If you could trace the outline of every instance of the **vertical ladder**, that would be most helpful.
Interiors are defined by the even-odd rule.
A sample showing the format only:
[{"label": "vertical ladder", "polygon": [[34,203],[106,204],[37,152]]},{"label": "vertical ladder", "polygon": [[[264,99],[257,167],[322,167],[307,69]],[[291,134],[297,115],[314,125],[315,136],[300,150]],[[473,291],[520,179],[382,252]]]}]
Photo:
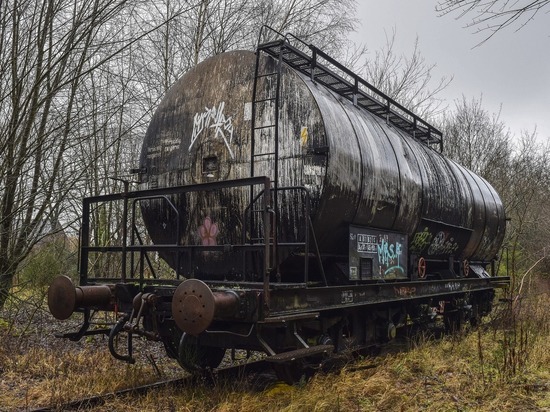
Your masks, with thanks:
[{"label": "vertical ladder", "polygon": [[[269,65],[262,65],[262,56],[264,56],[264,49],[259,46],[256,52],[256,60],[252,98],[250,177],[265,175],[270,179],[272,196],[272,203],[274,212],[271,226],[272,234],[264,234],[264,242],[271,244],[272,248],[271,257],[273,262],[277,262],[277,223],[279,176],[279,119],[281,76],[282,70],[284,41],[280,46],[275,70],[270,69]],[[263,159],[266,163],[266,167],[259,169],[259,163]],[[254,199],[256,195],[251,187],[250,200]],[[257,118],[260,113],[261,118]]]},{"label": "vertical ladder", "polygon": [[[281,51],[278,57],[276,70],[271,72],[265,73],[260,73],[261,57],[263,54],[263,49],[258,49],[256,55],[256,63],[253,87],[252,108],[251,152],[250,173],[250,177],[255,177],[258,172],[256,162],[271,156],[271,165],[268,169],[272,172],[269,176],[272,184],[272,188],[276,191],[278,187],[279,133],[279,109],[282,57],[283,46],[281,46]],[[258,106],[263,104],[264,108],[262,116],[270,119],[270,123],[264,124],[257,124]],[[272,89],[266,92],[267,96],[262,96],[262,92],[258,90],[258,85],[263,79],[272,85]],[[269,139],[269,144],[263,143],[264,148],[268,147],[272,150],[260,151],[258,147],[258,139]],[[268,111],[272,111],[270,115]]]}]

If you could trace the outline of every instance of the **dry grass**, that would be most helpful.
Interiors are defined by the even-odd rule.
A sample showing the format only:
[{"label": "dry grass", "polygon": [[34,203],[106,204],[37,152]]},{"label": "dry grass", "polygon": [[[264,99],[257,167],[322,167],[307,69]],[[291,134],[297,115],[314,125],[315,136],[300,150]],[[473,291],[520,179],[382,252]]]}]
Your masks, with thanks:
[{"label": "dry grass", "polygon": [[45,314],[43,308],[35,312],[36,300],[30,299],[25,303],[11,301],[0,314],[0,411],[25,410],[48,405],[57,405],[68,401],[121,389],[158,380],[158,368],[166,374],[173,374],[176,369],[181,375],[181,369],[176,367],[174,362],[160,355],[161,344],[142,346],[137,341],[138,363],[131,365],[115,360],[107,350],[107,338],[103,336],[88,337],[79,342],[73,342],[53,337],[54,332],[72,332],[78,327],[78,323],[73,321],[71,326],[64,325],[64,330],[55,329],[62,323],[54,321],[50,314]]},{"label": "dry grass", "polygon": [[[97,410],[166,411],[285,411],[289,412],[300,411],[450,411],[537,411],[550,410],[550,375],[549,362],[550,345],[546,343],[546,350],[536,352],[543,355],[537,359],[534,352],[528,370],[510,380],[504,380],[498,371],[499,356],[489,356],[493,351],[498,352],[499,340],[493,340],[493,332],[481,335],[483,350],[488,358],[482,367],[478,355],[478,335],[474,333],[459,339],[449,339],[423,342],[409,351],[385,356],[381,359],[364,359],[354,365],[350,365],[337,374],[318,374],[307,383],[290,387],[283,384],[275,384],[260,392],[251,391],[250,385],[242,382],[224,383],[215,387],[203,386],[158,392],[138,400],[128,399],[111,403]],[[378,364],[374,367],[370,367],[373,362]]]},{"label": "dry grass", "polygon": [[[374,359],[366,358],[334,374],[318,374],[308,382],[291,387],[280,383],[270,385],[265,389],[246,380],[171,389],[151,393],[141,398],[118,399],[93,410],[100,411],[289,411],[516,411],[550,411],[550,294],[546,291],[513,306],[513,317],[506,310],[494,319],[489,319],[478,331],[434,341],[426,337],[415,342],[408,351],[385,355]],[[143,358],[135,365],[128,365],[112,359],[106,350],[89,349],[54,351],[36,348],[16,354],[5,351],[5,345],[0,348],[0,410],[23,410],[41,405],[47,405],[156,380],[158,375],[152,364]],[[174,367],[173,362],[156,366],[166,373]]]},{"label": "dry grass", "polygon": [[2,369],[0,384],[0,410],[18,410],[41,405],[55,405],[72,400],[101,393],[107,393],[133,385],[151,382],[157,379],[152,365],[145,363],[129,365],[114,360],[107,351],[98,351],[91,349],[85,349],[76,351],[58,352],[47,349],[38,349],[10,358],[4,355],[1,361]]}]

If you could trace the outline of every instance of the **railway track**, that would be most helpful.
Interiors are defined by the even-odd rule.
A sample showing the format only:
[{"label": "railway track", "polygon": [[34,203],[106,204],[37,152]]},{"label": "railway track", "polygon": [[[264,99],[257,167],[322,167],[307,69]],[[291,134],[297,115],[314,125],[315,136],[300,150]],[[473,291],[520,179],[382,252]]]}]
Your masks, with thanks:
[{"label": "railway track", "polygon": [[187,375],[180,378],[170,379],[116,391],[41,407],[30,409],[31,412],[70,411],[77,411],[87,410],[102,406],[109,402],[125,396],[140,397],[150,392],[175,387],[183,387],[191,385],[215,385],[225,381],[242,381],[245,377],[252,387],[258,390],[263,390],[270,384],[282,381],[275,372],[278,366],[280,374],[281,367],[286,368],[286,374],[290,379],[294,378],[296,382],[302,376],[311,376],[319,370],[327,371],[340,369],[344,364],[348,364],[358,353],[364,353],[365,348],[358,348],[325,358],[320,364],[306,364],[291,362],[280,365],[261,359],[206,371],[193,375]]},{"label": "railway track", "polygon": [[125,396],[142,396],[152,391],[173,387],[179,387],[194,384],[200,381],[202,385],[244,376],[250,374],[259,374],[270,369],[270,365],[262,359],[248,363],[219,368],[213,371],[209,371],[196,375],[188,375],[184,377],[166,380],[153,383],[112,392],[88,397],[48,406],[31,409],[32,412],[73,411],[91,409],[103,405],[107,402]]},{"label": "railway track", "polygon": [[[281,381],[274,372],[279,367],[278,375],[287,376],[289,380],[298,381],[303,375],[310,376],[321,370],[327,372],[341,369],[344,365],[348,365],[359,355],[364,355],[376,358],[380,355],[405,351],[410,348],[410,342],[414,340],[418,334],[427,331],[409,331],[408,334],[401,334],[394,340],[381,346],[361,347],[351,348],[342,352],[327,357],[319,364],[309,364],[305,365],[299,362],[286,362],[282,364],[278,364],[261,359],[206,371],[202,373],[157,382],[136,387],[128,388],[113,392],[88,397],[63,403],[32,409],[31,412],[58,411],[67,411],[86,410],[101,406],[108,402],[124,396],[141,397],[152,391],[175,387],[184,387],[188,385],[214,385],[220,382],[240,380],[246,377],[258,390],[262,390],[271,383]],[[359,366],[352,366],[350,370],[355,370],[376,368],[380,362],[374,360],[373,362]],[[440,337],[444,334],[437,334],[432,330],[432,338]],[[282,371],[281,367],[287,369]]]}]

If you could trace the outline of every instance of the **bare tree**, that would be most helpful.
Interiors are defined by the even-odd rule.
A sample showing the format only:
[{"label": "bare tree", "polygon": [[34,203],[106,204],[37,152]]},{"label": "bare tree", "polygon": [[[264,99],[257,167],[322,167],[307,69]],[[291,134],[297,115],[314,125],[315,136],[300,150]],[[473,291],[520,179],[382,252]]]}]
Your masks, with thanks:
[{"label": "bare tree", "polygon": [[86,126],[87,119],[82,111],[81,92],[95,70],[108,60],[107,49],[112,50],[111,33],[101,29],[126,7],[126,0],[85,0],[77,2],[67,0],[49,1],[27,0],[6,0],[0,3],[0,31],[2,38],[0,49],[0,238],[0,307],[5,302],[18,266],[36,242],[49,232],[49,227],[57,227],[57,220],[66,197],[82,174],[68,175],[65,171],[72,164],[67,154],[89,136]]},{"label": "bare tree", "polygon": [[386,43],[384,47],[376,51],[373,58],[365,60],[362,71],[369,82],[389,96],[420,116],[426,118],[433,118],[441,112],[444,102],[438,95],[450,84],[453,78],[442,77],[434,82],[433,73],[437,65],[428,63],[420,52],[418,39],[416,39],[412,51],[409,55],[398,55],[395,51],[396,31],[393,30],[391,36],[386,36]]},{"label": "bare tree", "polygon": [[549,251],[546,246],[550,243],[550,216],[547,199],[550,195],[550,147],[537,142],[536,133],[523,132],[519,138],[515,152],[508,169],[509,178],[507,188],[503,189],[507,215],[511,220],[507,236],[511,262],[511,268],[514,273],[524,271],[543,256],[547,256]]},{"label": "bare tree", "polygon": [[[445,154],[459,163],[497,185],[501,181],[508,168],[512,149],[510,133],[500,118],[500,113],[491,114],[483,108],[482,98],[468,100],[463,96],[461,100],[455,101],[455,107],[443,116],[443,129],[445,140],[444,148]],[[507,183],[501,186],[506,187]]]},{"label": "bare tree", "polygon": [[147,2],[142,3],[139,8],[137,26],[147,30],[148,34],[134,47],[128,55],[128,60],[122,65],[128,65],[127,70],[131,70],[135,82],[141,85],[144,108],[154,108],[172,84],[184,73],[196,64],[193,58],[195,46],[201,42],[193,39],[191,24],[195,25],[200,20],[201,10],[208,1],[192,1],[162,0],[151,3]]},{"label": "bare tree", "polygon": [[468,100],[464,97],[456,102],[454,109],[444,115],[443,122],[443,130],[445,138],[445,151],[448,156],[485,178],[493,185],[503,200],[506,214],[510,221],[508,225],[503,254],[508,259],[510,274],[514,275],[526,270],[550,252],[544,248],[550,243],[550,211],[547,200],[550,195],[550,147],[537,143],[536,130],[530,133],[525,131],[519,136],[513,138],[505,125],[500,119],[499,113],[492,114],[483,108],[482,98]]},{"label": "bare tree", "polygon": [[270,2],[262,0],[165,0],[158,2],[115,0],[84,0],[76,2],[69,0],[0,0],[0,175],[0,307],[4,303],[18,266],[36,243],[47,233],[49,226],[57,227],[60,220],[65,224],[78,217],[77,199],[85,195],[105,193],[115,187],[109,177],[121,177],[132,158],[151,112],[171,84],[187,69],[206,57],[233,48],[255,46],[260,24],[278,22],[281,30],[300,28],[303,32],[338,40],[352,25],[352,9],[342,11],[337,0],[280,1]]},{"label": "bare tree", "polygon": [[154,108],[168,89],[181,75],[206,58],[226,51],[238,49],[254,50],[257,44],[260,28],[264,25],[268,25],[284,33],[290,32],[331,52],[347,50],[347,35],[355,26],[357,22],[353,15],[355,8],[355,0],[309,0],[305,1],[285,0],[272,1],[262,0],[188,0],[184,1],[162,0],[153,4],[143,3],[140,7],[140,26],[150,28],[161,25],[159,29],[150,32],[133,51],[134,74],[148,95],[150,106]]},{"label": "bare tree", "polygon": [[273,1],[261,0],[257,2],[257,21],[256,26],[267,25],[282,33],[292,33],[307,43],[311,43],[323,49],[330,54],[338,57],[342,50],[350,45],[347,39],[348,33],[354,30],[359,21],[355,16],[356,0],[277,0]]},{"label": "bare tree", "polygon": [[472,22],[468,25],[478,27],[479,31],[486,31],[490,33],[485,40],[486,41],[499,31],[510,26],[515,26],[519,29],[526,25],[538,14],[550,4],[550,0],[518,0],[514,1],[502,0],[439,0],[435,9],[443,14],[455,12],[459,12],[459,18],[469,15],[473,15]]},{"label": "bare tree", "polygon": [[[211,56],[241,47],[247,47],[251,40],[256,38],[258,29],[254,24],[251,24],[251,18],[257,15],[257,11],[252,0],[230,1],[228,0],[218,1],[217,6],[212,8],[212,13],[206,23],[207,53]],[[246,16],[247,24],[243,24],[243,16]]]}]

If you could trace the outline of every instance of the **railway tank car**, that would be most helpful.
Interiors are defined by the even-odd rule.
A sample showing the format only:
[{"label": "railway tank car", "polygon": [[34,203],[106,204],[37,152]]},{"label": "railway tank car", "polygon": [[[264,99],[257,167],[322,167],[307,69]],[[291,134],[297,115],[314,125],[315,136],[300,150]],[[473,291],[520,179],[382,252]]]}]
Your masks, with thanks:
[{"label": "railway tank car", "polygon": [[[438,153],[444,143],[440,132],[313,46],[306,46],[290,35],[259,45],[256,53],[245,51],[228,52],[206,60],[187,73],[168,92],[155,113],[146,134],[138,167],[139,190],[84,199],[78,287],[67,277],[56,278],[49,290],[48,303],[55,318],[66,319],[74,312],[84,313],[81,330],[64,336],[75,340],[92,333],[108,333],[111,353],[120,360],[133,361],[131,340],[134,335],[163,342],[168,354],[189,370],[217,367],[228,348],[263,351],[285,380],[298,362],[303,364],[335,352],[377,344],[393,338],[400,327],[427,324],[439,317],[450,330],[467,320],[474,322],[490,311],[495,288],[506,286],[508,278],[495,276],[494,265],[504,236],[505,216],[501,199],[488,182]],[[95,241],[94,213],[106,203],[121,203],[123,221],[117,242],[106,245]],[[111,311],[119,316],[111,328],[88,330],[96,311]],[[128,333],[128,346],[124,355],[115,347],[116,335]],[[168,275],[156,272],[153,262],[161,256],[172,269]],[[108,271],[97,266],[104,255],[121,257]]]}]

